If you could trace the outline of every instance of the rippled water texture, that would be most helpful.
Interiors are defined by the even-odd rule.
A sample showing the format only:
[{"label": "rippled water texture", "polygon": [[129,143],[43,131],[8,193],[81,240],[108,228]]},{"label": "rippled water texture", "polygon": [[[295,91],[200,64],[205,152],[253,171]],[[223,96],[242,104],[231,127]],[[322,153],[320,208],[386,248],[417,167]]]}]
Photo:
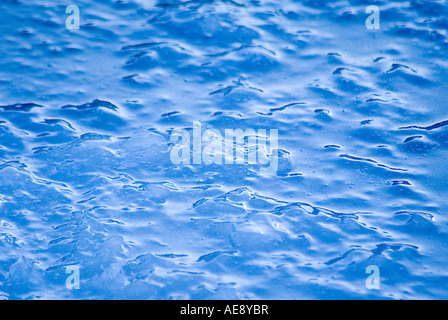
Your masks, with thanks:
[{"label": "rippled water texture", "polygon": [[[448,172],[447,55],[448,6],[445,1],[333,1],[153,0],[94,1],[0,0],[0,299],[42,298],[143,299],[365,299],[448,298],[448,237],[447,200]],[[262,175],[257,167],[246,165],[174,165],[170,159],[172,129],[191,129],[194,121],[201,121],[203,128],[228,129],[279,129],[279,168],[276,175]],[[373,3],[381,8],[381,29],[367,30],[365,8]],[[77,4],[81,17],[80,30],[69,31],[65,26],[67,5]],[[80,266],[80,290],[66,289],[66,266]],[[366,289],[367,266],[379,266],[381,289]]]}]

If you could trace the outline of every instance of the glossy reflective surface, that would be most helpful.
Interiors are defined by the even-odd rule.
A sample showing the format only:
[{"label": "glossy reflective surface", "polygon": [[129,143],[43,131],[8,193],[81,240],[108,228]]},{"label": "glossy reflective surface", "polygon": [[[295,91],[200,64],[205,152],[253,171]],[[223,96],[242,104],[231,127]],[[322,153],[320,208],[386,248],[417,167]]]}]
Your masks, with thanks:
[{"label": "glossy reflective surface", "polygon": [[[366,29],[366,1],[168,1],[76,1],[81,17],[80,30],[67,31],[65,9],[72,3],[38,0],[1,0],[0,9],[0,297],[7,299],[54,298],[124,299],[289,299],[391,298],[395,299],[448,298],[447,164],[448,149],[447,80],[447,53],[448,7],[445,2],[401,1],[376,3],[381,9],[381,29]],[[194,121],[201,121],[203,128],[228,129],[279,129],[279,168],[276,175],[262,175],[255,165],[174,165],[170,159],[172,129],[191,129]],[[366,267],[376,265],[381,273],[381,289],[366,289]],[[66,289],[66,266],[80,266],[80,290]]]}]

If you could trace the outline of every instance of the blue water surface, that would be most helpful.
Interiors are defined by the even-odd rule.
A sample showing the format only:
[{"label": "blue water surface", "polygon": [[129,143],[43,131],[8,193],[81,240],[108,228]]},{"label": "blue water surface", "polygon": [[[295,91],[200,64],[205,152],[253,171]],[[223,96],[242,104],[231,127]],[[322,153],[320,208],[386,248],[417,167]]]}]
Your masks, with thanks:
[{"label": "blue water surface", "polygon": [[[448,299],[448,192],[448,106],[448,6],[446,1],[202,0],[98,0],[94,1],[0,0],[0,298],[7,299]],[[170,134],[175,128],[190,130],[196,120],[206,129],[278,129],[279,167],[275,175],[262,174],[256,165],[175,165],[170,159]],[[369,4],[380,7],[381,29],[366,29],[366,8]],[[78,5],[81,19],[79,31],[66,29],[66,7]],[[80,267],[80,289],[66,288],[67,266]],[[381,289],[368,289],[366,268],[373,265],[379,267]]]}]

